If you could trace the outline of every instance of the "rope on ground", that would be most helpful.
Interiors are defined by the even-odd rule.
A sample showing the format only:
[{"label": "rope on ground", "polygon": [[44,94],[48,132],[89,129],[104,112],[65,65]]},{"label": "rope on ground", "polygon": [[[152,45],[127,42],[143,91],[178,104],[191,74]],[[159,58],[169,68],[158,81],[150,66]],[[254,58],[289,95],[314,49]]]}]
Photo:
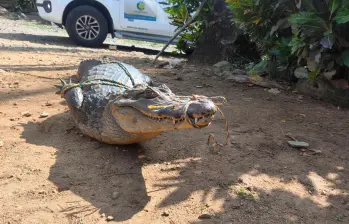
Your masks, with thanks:
[{"label": "rope on ground", "polygon": [[[224,115],[224,114],[220,109],[219,107],[227,102],[225,98],[221,96],[214,97],[210,97],[200,96],[199,97],[211,99],[216,98],[221,98],[222,100],[222,102],[220,103],[216,103],[213,101],[216,107],[216,108],[221,115],[223,120],[225,120],[226,134],[226,138],[224,143],[223,144],[219,143],[218,142],[214,135],[211,132],[209,135],[207,142],[207,144],[215,154],[221,151],[223,147],[227,145],[228,144],[229,136],[229,127],[228,122]],[[198,126],[194,123],[192,123],[191,119],[188,118],[187,112],[189,107],[192,102],[190,100],[185,106],[185,110],[184,114],[185,116],[185,120],[191,124],[194,128],[203,128],[199,126]],[[211,145],[210,143],[213,141],[213,142]]]}]

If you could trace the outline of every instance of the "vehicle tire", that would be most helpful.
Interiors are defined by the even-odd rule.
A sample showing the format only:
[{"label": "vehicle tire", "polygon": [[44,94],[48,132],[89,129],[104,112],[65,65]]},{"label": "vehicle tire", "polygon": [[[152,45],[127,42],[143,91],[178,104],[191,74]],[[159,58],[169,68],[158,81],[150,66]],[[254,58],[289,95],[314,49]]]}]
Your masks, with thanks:
[{"label": "vehicle tire", "polygon": [[79,6],[70,11],[66,19],[66,30],[69,36],[76,44],[87,47],[98,47],[102,45],[106,38],[108,34],[108,23],[102,13],[95,8],[87,5],[82,5],[84,6]]}]

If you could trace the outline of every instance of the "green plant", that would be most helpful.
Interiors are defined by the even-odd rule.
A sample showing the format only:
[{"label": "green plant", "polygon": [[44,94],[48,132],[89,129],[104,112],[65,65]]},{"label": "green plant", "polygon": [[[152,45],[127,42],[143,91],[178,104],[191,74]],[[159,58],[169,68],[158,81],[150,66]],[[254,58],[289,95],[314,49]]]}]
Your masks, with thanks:
[{"label": "green plant", "polygon": [[28,12],[36,11],[36,1],[34,0],[16,0],[17,3],[15,8],[21,10],[19,11]]},{"label": "green plant", "polygon": [[288,18],[289,22],[292,24],[293,36],[289,45],[291,48],[291,54],[298,56],[298,63],[299,67],[295,70],[295,75],[299,77],[306,77],[313,80],[321,75],[330,80],[337,74],[341,73],[343,78],[348,78],[349,56],[349,0],[324,0],[320,1],[310,0],[304,0],[298,5],[299,11]]},{"label": "green plant", "polygon": [[262,54],[267,53],[270,48],[274,47],[276,41],[284,36],[289,36],[291,32],[276,32],[278,31],[286,29],[291,26],[287,20],[287,16],[294,12],[295,8],[291,2],[292,1],[283,1],[283,5],[281,6],[278,0],[226,0],[228,7],[232,10],[233,14],[233,22],[242,30],[248,34],[251,40],[257,44]]},{"label": "green plant", "polygon": [[249,36],[250,40],[256,43],[259,51],[262,56],[262,60],[256,64],[249,65],[250,74],[270,73],[273,78],[278,71],[287,69],[292,63],[292,58],[288,44],[292,35],[291,24],[288,22],[287,17],[296,11],[296,7],[291,0],[285,0],[281,1],[277,0],[226,0],[228,7],[232,10],[233,16],[233,23]]},{"label": "green plant", "polygon": [[244,187],[240,187],[236,189],[235,193],[241,198],[251,200],[259,200],[259,195],[256,193],[250,191]]},{"label": "green plant", "polygon": [[344,78],[348,79],[349,55],[349,0],[252,0],[226,0],[233,13],[233,22],[249,35],[252,41],[256,42],[260,51],[263,56],[262,60],[257,64],[249,65],[252,73],[258,72],[263,73],[267,72],[273,77],[283,71],[293,74],[298,78],[306,78],[313,80],[322,75],[331,80],[336,74],[338,78]]},{"label": "green plant", "polygon": [[[192,52],[195,48],[199,39],[202,35],[205,28],[208,22],[208,17],[212,9],[213,0],[209,0],[194,23],[187,27],[179,36],[178,40],[177,49],[182,52],[188,53]],[[168,7],[164,10],[170,14],[170,19],[172,20],[171,24],[177,27],[178,29],[182,27],[194,13],[202,1],[199,0],[168,0]]]}]

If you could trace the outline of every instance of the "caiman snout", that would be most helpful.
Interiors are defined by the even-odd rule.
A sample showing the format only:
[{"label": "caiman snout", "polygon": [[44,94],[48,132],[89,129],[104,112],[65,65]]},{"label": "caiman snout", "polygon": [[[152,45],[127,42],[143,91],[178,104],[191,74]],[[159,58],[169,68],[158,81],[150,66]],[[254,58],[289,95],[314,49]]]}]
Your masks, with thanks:
[{"label": "caiman snout", "polygon": [[214,116],[217,111],[217,106],[210,100],[201,100],[197,101],[191,101],[187,109],[186,114],[187,117],[193,125],[195,127],[203,127],[209,125]]},{"label": "caiman snout", "polygon": [[195,101],[191,102],[187,110],[187,115],[191,116],[189,117],[197,118],[202,117],[208,115],[212,115],[216,113],[217,112],[217,108],[215,104],[212,101],[208,100],[203,102],[201,101]]}]

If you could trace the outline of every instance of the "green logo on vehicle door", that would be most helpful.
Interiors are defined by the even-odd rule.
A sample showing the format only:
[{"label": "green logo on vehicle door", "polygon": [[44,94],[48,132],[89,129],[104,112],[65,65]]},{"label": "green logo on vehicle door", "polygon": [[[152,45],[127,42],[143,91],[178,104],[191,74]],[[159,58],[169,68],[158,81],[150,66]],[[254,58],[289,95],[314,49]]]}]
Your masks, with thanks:
[{"label": "green logo on vehicle door", "polygon": [[143,1],[139,1],[137,4],[137,9],[141,11],[143,11],[145,8],[145,3]]}]

